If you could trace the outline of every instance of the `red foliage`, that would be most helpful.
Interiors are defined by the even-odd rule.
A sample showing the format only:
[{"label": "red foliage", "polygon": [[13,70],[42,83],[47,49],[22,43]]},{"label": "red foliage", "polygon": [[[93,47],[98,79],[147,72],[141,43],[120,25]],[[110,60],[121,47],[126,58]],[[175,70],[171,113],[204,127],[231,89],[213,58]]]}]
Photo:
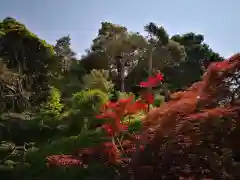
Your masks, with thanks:
[{"label": "red foliage", "polygon": [[146,92],[148,93],[142,93],[141,96],[144,101],[148,104],[153,104],[154,102],[154,95],[152,93]]},{"label": "red foliage", "polygon": [[114,131],[111,125],[109,124],[105,124],[101,127],[104,129],[108,136],[114,136]]},{"label": "red foliage", "polygon": [[75,157],[71,155],[51,155],[53,156],[49,156],[47,157],[48,165],[52,167],[53,166],[78,166],[82,164],[82,162],[78,159]]},{"label": "red foliage", "polygon": [[[133,96],[130,97],[125,99],[120,99],[119,101],[115,102],[109,102],[103,106],[101,114],[96,117],[99,118],[103,118],[108,119],[111,121],[107,124],[103,125],[103,129],[107,132],[108,135],[112,135],[112,136],[116,134],[116,135],[125,130],[127,130],[127,125],[121,123],[121,119],[125,116],[127,115],[134,114],[139,111],[147,108],[147,104],[146,104],[140,100],[134,102],[133,100]],[[150,97],[148,97],[147,102],[151,101]]]},{"label": "red foliage", "polygon": [[140,86],[142,87],[146,87],[144,88],[149,87],[154,87],[158,85],[159,83],[159,82],[163,81],[163,74],[159,73],[157,74],[153,77],[148,77],[148,78],[146,82],[140,82]]},{"label": "red foliage", "polygon": [[[239,96],[235,97],[234,103],[230,103],[228,99],[233,96],[228,84],[224,82],[228,78],[232,76],[236,71],[240,72],[240,53],[232,57],[228,60],[218,63],[211,64],[204,75],[203,80],[194,84],[185,91],[173,93],[170,101],[150,111],[147,116],[143,119],[143,133],[141,134],[140,143],[145,146],[144,151],[134,155],[131,165],[127,168],[133,170],[134,180],[156,179],[177,179],[182,178],[187,179],[191,178],[198,179],[239,179],[239,167],[234,160],[234,153],[239,152],[240,148],[235,145],[240,134],[239,128],[240,108]],[[142,167],[149,169],[147,177],[143,175]],[[130,179],[129,175],[128,177],[122,177],[122,179]]]},{"label": "red foliage", "polygon": [[108,158],[108,162],[111,163],[115,164],[117,161],[117,150],[115,146],[112,142],[107,142],[103,144],[103,150],[105,154],[106,154]]}]

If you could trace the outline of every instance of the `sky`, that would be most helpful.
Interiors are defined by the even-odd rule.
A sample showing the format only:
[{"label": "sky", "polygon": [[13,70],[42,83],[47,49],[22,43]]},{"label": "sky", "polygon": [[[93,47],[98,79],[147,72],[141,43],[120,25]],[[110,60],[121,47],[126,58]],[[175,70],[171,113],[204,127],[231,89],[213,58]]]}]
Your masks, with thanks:
[{"label": "sky", "polygon": [[107,21],[127,27],[130,31],[144,33],[143,27],[150,22],[153,22],[160,26],[164,27],[170,35],[192,32],[203,34],[206,42],[213,50],[225,57],[229,57],[235,53],[240,51],[240,45],[239,47],[240,38],[239,34],[240,30],[240,1],[236,0],[146,0],[123,0],[119,1],[113,0],[0,0],[0,21],[7,17],[12,17],[26,25],[28,29],[51,44],[55,44],[57,39],[65,35],[70,35],[72,39],[72,49],[80,55],[84,53],[86,49],[90,47],[92,40],[96,37],[102,21]]}]

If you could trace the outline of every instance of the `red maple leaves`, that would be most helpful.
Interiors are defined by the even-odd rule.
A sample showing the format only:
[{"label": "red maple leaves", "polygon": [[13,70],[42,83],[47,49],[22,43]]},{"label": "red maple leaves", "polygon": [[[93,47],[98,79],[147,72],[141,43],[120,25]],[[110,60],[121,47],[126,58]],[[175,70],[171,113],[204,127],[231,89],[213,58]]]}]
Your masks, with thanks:
[{"label": "red maple leaves", "polygon": [[81,161],[75,158],[74,156],[70,155],[51,155],[53,156],[49,156],[47,157],[48,165],[49,166],[68,166],[77,165],[81,165]]},{"label": "red maple leaves", "polygon": [[[142,94],[140,99],[135,101],[133,95],[128,98],[124,99],[120,99],[119,101],[115,102],[109,102],[104,105],[101,110],[101,114],[97,116],[97,118],[104,119],[108,119],[108,122],[102,126],[102,127],[108,136],[112,137],[114,143],[114,137],[115,138],[117,138],[119,143],[121,143],[118,138],[117,136],[128,129],[128,125],[123,123],[122,122],[121,120],[127,115],[131,115],[136,113],[140,111],[149,109],[149,105],[154,103],[154,95],[151,93],[147,92]],[[141,82],[140,85],[142,87],[153,87],[157,86],[159,82],[163,81],[163,76],[160,72],[153,77],[149,77],[147,82]],[[117,146],[113,143],[111,142],[107,144],[109,145],[107,146],[112,148],[108,148],[109,152],[109,154],[111,154],[110,160],[111,158],[112,160],[113,154],[116,154],[116,148]]]},{"label": "red maple leaves", "polygon": [[225,61],[217,62],[213,62],[212,65],[216,68],[218,68],[216,69],[220,71],[226,69],[229,65],[230,64],[228,60],[223,60]]},{"label": "red maple leaves", "polygon": [[150,87],[156,87],[159,83],[159,82],[163,81],[164,77],[163,79],[163,74],[159,73],[157,74],[153,77],[148,77],[147,81],[145,83],[144,81],[140,83],[140,87],[145,87],[143,88]]}]

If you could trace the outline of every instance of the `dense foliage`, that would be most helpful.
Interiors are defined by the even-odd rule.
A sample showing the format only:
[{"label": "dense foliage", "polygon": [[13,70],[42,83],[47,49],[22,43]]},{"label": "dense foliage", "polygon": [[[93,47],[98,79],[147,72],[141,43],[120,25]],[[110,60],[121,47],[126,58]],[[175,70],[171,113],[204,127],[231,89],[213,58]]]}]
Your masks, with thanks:
[{"label": "dense foliage", "polygon": [[126,27],[108,22],[102,22],[97,37],[93,39],[92,44],[80,60],[75,57],[76,53],[71,49],[71,37],[67,35],[58,39],[54,45],[49,44],[28,30],[26,26],[14,19],[8,17],[0,22],[0,179],[39,180],[49,180],[100,179],[105,180],[120,179],[125,180],[132,179],[136,180],[153,179],[239,179],[240,160],[238,143],[240,110],[240,55],[237,54],[226,60],[204,43],[204,36],[190,32],[182,35],[175,35],[170,37],[164,28],[151,22],[143,28],[148,34],[147,38],[137,32],[131,32]]}]

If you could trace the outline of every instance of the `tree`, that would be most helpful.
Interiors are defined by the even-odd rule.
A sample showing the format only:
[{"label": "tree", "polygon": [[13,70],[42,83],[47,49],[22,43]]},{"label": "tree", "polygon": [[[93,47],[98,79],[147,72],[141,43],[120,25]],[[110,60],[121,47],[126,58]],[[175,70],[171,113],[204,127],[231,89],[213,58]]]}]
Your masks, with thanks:
[{"label": "tree", "polygon": [[75,55],[77,54],[71,49],[71,39],[69,35],[62,37],[58,39],[54,47],[54,48],[56,54],[55,58],[58,63],[58,72],[55,77],[54,85],[60,89],[61,90],[61,94],[64,98],[63,100],[65,100],[65,98],[68,98],[74,93],[80,90],[81,88],[81,81],[82,77],[85,73],[85,70],[80,61],[76,59]]},{"label": "tree", "polygon": [[194,82],[200,80],[205,70],[211,62],[217,61],[221,61],[224,59],[217,53],[213,52],[213,51],[207,44],[203,43],[204,41],[204,36],[200,34],[188,33],[187,34],[179,35],[174,35],[171,39],[179,43],[185,47],[186,52],[187,56],[186,61],[180,63],[180,65],[176,67],[168,67],[164,69],[164,74],[166,74],[166,81],[171,84],[173,90],[177,90],[186,88]]},{"label": "tree", "polygon": [[[177,67],[180,63],[184,61],[186,57],[185,48],[177,42],[174,42],[176,41],[170,39],[169,36],[166,31],[163,27],[159,27],[153,23],[150,23],[145,26],[145,31],[149,32],[148,33],[148,38],[147,36],[148,42],[148,52],[144,57],[142,61],[136,66],[132,72],[127,78],[127,82],[129,86],[138,84],[142,79],[146,78],[147,75],[151,75],[152,71],[160,70],[161,72],[164,68],[169,67]],[[165,86],[164,84],[164,89],[166,89]]]},{"label": "tree", "polygon": [[54,49],[56,53],[56,54],[60,59],[60,67],[61,67],[63,72],[64,72],[68,71],[71,65],[71,59],[77,54],[71,49],[70,44],[71,46],[71,39],[69,35],[65,36],[64,36],[58,39],[55,46],[54,45]]},{"label": "tree", "polygon": [[149,35],[148,37],[148,41],[151,49],[152,49],[152,55],[153,67],[160,70],[167,66],[177,66],[183,61],[184,61],[186,56],[184,46],[181,45],[170,39],[169,36],[164,28],[160,26],[160,27],[151,22],[145,26],[145,31],[147,31]]},{"label": "tree", "polygon": [[22,84],[23,78],[21,74],[15,73],[15,72],[8,69],[6,65],[2,59],[0,59],[0,112],[12,111],[19,112],[29,107],[29,97],[30,93],[24,89],[22,88]]},{"label": "tree", "polygon": [[81,61],[81,65],[86,69],[87,73],[91,73],[89,72],[94,69],[99,70],[103,69],[105,70],[109,70],[109,67],[108,58],[105,52],[88,52],[88,54],[82,57]]},{"label": "tree", "polygon": [[139,59],[142,55],[146,47],[146,40],[138,33],[134,33],[128,32],[127,28],[107,22],[103,22],[100,29],[97,38],[93,39],[93,44],[90,51],[94,52],[105,53],[107,57],[107,62],[109,70],[112,74],[115,72],[117,77],[118,83],[120,86],[121,91],[125,91],[124,82],[125,77],[133,68],[136,64]]},{"label": "tree", "polygon": [[9,69],[18,74],[18,78],[16,79],[18,86],[14,86],[15,91],[17,88],[19,92],[23,92],[23,89],[28,92],[30,92],[29,100],[33,103],[39,104],[38,102],[46,98],[47,96],[49,82],[51,75],[50,71],[56,64],[52,58],[54,54],[52,46],[48,44],[29,31],[24,25],[12,18],[5,18],[0,24],[0,56],[3,60],[7,67]]}]

